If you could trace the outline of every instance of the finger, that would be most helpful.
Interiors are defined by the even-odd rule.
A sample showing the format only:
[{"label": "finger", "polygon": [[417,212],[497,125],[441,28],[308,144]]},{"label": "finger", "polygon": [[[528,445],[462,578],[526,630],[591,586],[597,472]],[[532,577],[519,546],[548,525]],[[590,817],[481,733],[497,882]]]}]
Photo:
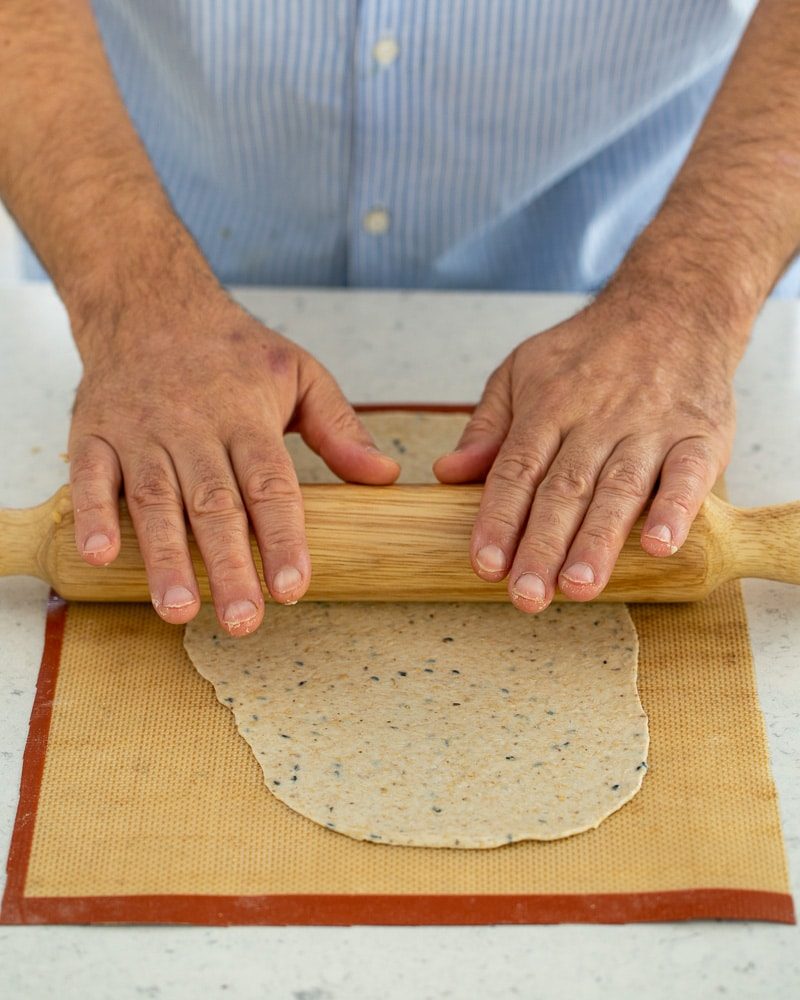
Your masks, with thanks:
[{"label": "finger", "polygon": [[630,442],[623,442],[615,448],[599,475],[589,507],[565,559],[559,577],[559,587],[566,596],[578,600],[592,600],[605,587],[624,543],[646,503],[657,477],[662,455],[659,444],[640,441],[635,445]]},{"label": "finger", "polygon": [[191,526],[208,574],[212,597],[219,621],[232,636],[250,635],[263,620],[264,602],[261,585],[250,547],[248,519],[228,457],[221,444],[210,445],[197,442],[187,441],[173,448],[173,459]]},{"label": "finger", "polygon": [[519,544],[509,578],[509,592],[516,607],[527,612],[539,612],[548,606],[554,595],[558,573],[570,544],[582,521],[591,500],[596,479],[608,450],[597,443],[582,441],[574,436],[567,438],[537,489],[524,535]]},{"label": "finger", "polygon": [[662,466],[659,487],[643,526],[641,543],[646,552],[655,556],[673,555],[684,542],[702,503],[710,491],[725,463],[722,447],[706,437],[698,436],[681,440],[669,451]]},{"label": "finger", "polygon": [[122,461],[127,503],[146,568],[153,606],[163,619],[173,624],[182,624],[192,619],[200,608],[199,592],[188,548],[183,506],[178,482],[169,456],[159,448],[146,455],[135,455]]},{"label": "finger", "polygon": [[319,454],[333,472],[346,481],[375,485],[385,485],[394,482],[400,471],[398,463],[377,449],[374,441],[330,374],[317,362],[309,362],[310,376],[299,403],[297,428],[308,445]]},{"label": "finger", "polygon": [[511,411],[509,381],[509,366],[505,364],[491,374],[480,402],[475,409],[456,447],[453,451],[438,458],[434,464],[434,472],[442,483],[456,483],[482,481],[494,462],[509,431],[511,423]]},{"label": "finger", "polygon": [[[497,581],[503,578],[512,562],[517,545],[529,515],[534,492],[545,475],[558,448],[560,435],[555,426],[541,425],[536,432],[517,430],[514,424],[501,448],[488,474],[472,535],[471,554],[473,568],[482,579]],[[535,422],[525,421],[528,427],[535,426]]]},{"label": "finger", "polygon": [[306,591],[310,580],[310,559],[306,542],[302,499],[294,466],[281,437],[271,441],[267,433],[255,429],[249,432],[242,432],[232,439],[230,449],[231,459],[258,542],[268,589],[275,600],[285,604],[296,603]]},{"label": "finger", "polygon": [[121,471],[116,453],[106,441],[94,435],[86,435],[78,438],[70,447],[70,475],[75,522],[74,526],[76,545],[84,560],[93,565],[106,566],[118,556],[120,547],[119,510],[119,494],[121,482]]}]

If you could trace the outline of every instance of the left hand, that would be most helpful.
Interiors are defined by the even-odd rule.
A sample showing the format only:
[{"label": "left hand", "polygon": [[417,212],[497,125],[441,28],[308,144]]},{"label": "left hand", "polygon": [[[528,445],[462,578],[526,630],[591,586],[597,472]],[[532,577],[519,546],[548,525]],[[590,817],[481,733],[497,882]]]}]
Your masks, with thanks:
[{"label": "left hand", "polygon": [[701,311],[661,309],[641,298],[616,293],[602,295],[575,317],[523,342],[490,377],[484,393],[455,450],[436,461],[435,473],[442,482],[455,483],[487,479],[472,537],[471,558],[474,571],[486,581],[499,581],[508,574],[511,599],[520,610],[538,613],[551,603],[557,585],[568,598],[585,601],[595,598],[606,585],[623,544],[658,483],[657,490],[642,531],[641,545],[652,556],[669,556],[680,548],[702,503],[729,458],[734,428],[733,373],[739,354]]}]

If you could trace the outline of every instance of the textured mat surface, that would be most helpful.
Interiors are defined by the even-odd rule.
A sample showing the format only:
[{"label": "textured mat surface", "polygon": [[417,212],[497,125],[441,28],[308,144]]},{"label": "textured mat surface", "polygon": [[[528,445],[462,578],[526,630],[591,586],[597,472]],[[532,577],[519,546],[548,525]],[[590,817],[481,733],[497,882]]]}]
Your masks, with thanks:
[{"label": "textured mat surface", "polygon": [[[2,918],[4,922],[356,923],[614,922],[718,917],[793,921],[782,839],[740,589],[732,583],[698,605],[631,605],[640,640],[639,686],[651,729],[649,772],[640,794],[595,830],[556,843],[526,842],[481,852],[394,847],[350,840],[296,815],[267,792],[257,763],[209,684],[198,676],[183,650],[181,631],[163,626],[149,606],[53,604],[28,745]],[[452,440],[451,416],[423,430],[422,438],[435,450],[441,437]]]}]

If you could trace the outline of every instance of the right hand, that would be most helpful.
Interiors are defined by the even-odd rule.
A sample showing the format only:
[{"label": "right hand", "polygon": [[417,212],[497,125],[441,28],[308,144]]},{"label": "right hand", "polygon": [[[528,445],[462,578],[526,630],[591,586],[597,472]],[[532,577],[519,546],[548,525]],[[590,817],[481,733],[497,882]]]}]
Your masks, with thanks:
[{"label": "right hand", "polygon": [[91,329],[91,321],[75,332],[84,360],[84,374],[75,403],[69,447],[77,548],[87,562],[100,567],[114,561],[120,549],[118,498],[122,486],[147,570],[153,605],[164,620],[178,625],[193,619],[201,604],[188,549],[184,510],[207,569],[217,616],[230,635],[248,635],[260,625],[265,610],[262,589],[249,545],[248,515],[257,539],[269,592],[280,604],[296,603],[308,589],[311,567],[304,529],[302,500],[295,471],[282,439],[285,430],[296,430],[340,478],[367,484],[389,484],[400,472],[396,463],[379,451],[330,374],[308,352],[266,327],[220,292],[208,301],[176,304],[175,315],[148,316],[148,309],[114,319],[111,329]]}]

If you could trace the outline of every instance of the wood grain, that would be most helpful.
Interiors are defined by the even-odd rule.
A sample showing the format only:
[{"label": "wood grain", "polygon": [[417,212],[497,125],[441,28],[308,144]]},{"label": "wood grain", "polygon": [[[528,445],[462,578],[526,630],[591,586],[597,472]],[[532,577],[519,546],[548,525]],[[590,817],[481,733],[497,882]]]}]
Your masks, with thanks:
[{"label": "wood grain", "polygon": [[[506,601],[506,583],[487,584],[475,576],[469,562],[469,539],[480,500],[481,486],[428,485],[379,487],[330,484],[302,487],[314,571],[308,599],[339,601]],[[800,502],[742,511],[711,495],[704,505],[683,548],[670,558],[653,558],[639,546],[640,520],[627,540],[612,578],[598,600],[670,602],[700,600],[728,579],[749,576],[800,584]],[[122,548],[119,558],[108,568],[91,567],[80,558],[73,539],[74,524],[69,489],[65,486],[46,502],[28,510],[0,510],[0,575],[32,575],[49,582],[57,593],[68,600],[115,601],[150,601],[145,570],[125,503],[121,507]],[[208,579],[196,545],[190,537],[191,552],[203,599],[209,598]],[[253,552],[260,567],[257,547],[252,539]]]}]

